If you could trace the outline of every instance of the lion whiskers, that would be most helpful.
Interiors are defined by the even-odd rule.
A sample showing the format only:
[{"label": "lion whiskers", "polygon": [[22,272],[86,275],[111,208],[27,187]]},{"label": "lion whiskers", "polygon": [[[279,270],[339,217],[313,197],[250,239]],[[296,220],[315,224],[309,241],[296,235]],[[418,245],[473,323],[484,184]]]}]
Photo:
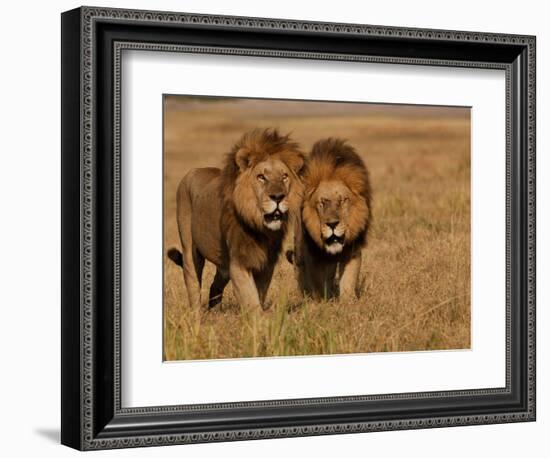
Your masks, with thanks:
[{"label": "lion whiskers", "polygon": [[344,225],[340,224],[334,229],[330,228],[329,226],[325,225],[321,228],[321,232],[324,239],[327,239],[334,235],[338,237],[343,237],[346,231],[346,227]]},{"label": "lion whiskers", "polygon": [[341,225],[339,225],[334,229],[333,234],[338,237],[342,237],[345,234],[346,230],[345,226]]},{"label": "lion whiskers", "polygon": [[274,212],[277,208],[277,203],[274,201],[270,199],[269,200],[265,200],[262,205],[263,210],[265,214],[269,214]]}]

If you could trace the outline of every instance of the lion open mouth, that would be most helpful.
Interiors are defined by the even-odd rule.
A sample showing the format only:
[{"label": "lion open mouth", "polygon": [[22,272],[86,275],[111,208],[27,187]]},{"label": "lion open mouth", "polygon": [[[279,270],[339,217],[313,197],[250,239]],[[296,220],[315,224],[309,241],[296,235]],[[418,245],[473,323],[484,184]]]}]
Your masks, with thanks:
[{"label": "lion open mouth", "polygon": [[285,214],[278,208],[270,213],[264,214],[264,225],[269,229],[273,231],[278,231],[282,229],[283,225],[283,221]]},{"label": "lion open mouth", "polygon": [[264,219],[268,224],[271,223],[282,220],[284,215],[278,208],[277,209],[273,211],[274,212],[268,214],[264,214]]},{"label": "lion open mouth", "polygon": [[328,247],[329,246],[336,244],[343,245],[344,243],[344,236],[338,236],[334,234],[326,239],[325,238],[325,243]]},{"label": "lion open mouth", "polygon": [[344,235],[338,236],[334,234],[324,240],[325,246],[325,251],[332,255],[337,255],[343,251],[344,243]]}]

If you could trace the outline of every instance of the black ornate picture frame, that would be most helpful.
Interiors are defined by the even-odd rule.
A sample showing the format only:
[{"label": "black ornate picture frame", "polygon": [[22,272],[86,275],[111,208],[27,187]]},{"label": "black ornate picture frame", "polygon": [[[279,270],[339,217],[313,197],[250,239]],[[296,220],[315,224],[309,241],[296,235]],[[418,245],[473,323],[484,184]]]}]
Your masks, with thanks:
[{"label": "black ornate picture frame", "polygon": [[[535,421],[535,37],[528,36],[267,19],[81,7],[62,14],[62,444],[82,450],[392,430],[526,421]],[[395,394],[131,408],[121,407],[120,298],[120,55],[126,49],[347,61],[499,69],[506,71],[506,382],[505,388]]]}]

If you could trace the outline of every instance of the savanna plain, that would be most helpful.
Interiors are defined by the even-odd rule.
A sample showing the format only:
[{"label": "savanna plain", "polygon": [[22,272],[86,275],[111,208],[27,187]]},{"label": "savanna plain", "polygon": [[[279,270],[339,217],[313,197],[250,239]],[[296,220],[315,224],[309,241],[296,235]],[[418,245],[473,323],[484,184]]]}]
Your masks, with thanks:
[{"label": "savanna plain", "polygon": [[[459,349],[470,348],[470,113],[468,108],[460,108],[241,99],[212,99],[176,96],[165,96],[164,104],[164,360],[206,359]],[[176,191],[179,181],[193,167],[221,167],[224,156],[244,132],[251,129],[269,127],[291,135],[307,153],[315,141],[330,136],[345,138],[359,153],[369,170],[373,194],[373,220],[363,258],[360,280],[360,298],[349,301],[324,301],[302,300],[297,293],[293,267],[281,254],[268,294],[269,310],[241,310],[232,292],[231,283],[227,286],[222,303],[213,309],[193,309],[189,306],[181,269],[166,256],[167,249],[180,246],[176,218]],[[201,292],[206,297],[215,272],[214,266],[206,261]],[[285,246],[292,249],[292,237],[288,237]]]}]

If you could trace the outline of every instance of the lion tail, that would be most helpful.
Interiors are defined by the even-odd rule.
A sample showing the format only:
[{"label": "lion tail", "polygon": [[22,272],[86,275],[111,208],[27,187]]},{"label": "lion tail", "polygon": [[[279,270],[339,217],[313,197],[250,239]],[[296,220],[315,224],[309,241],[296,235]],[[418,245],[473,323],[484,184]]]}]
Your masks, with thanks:
[{"label": "lion tail", "polygon": [[175,264],[181,267],[183,267],[183,258],[182,254],[178,249],[174,248],[170,248],[167,253],[168,258],[172,260]]}]

